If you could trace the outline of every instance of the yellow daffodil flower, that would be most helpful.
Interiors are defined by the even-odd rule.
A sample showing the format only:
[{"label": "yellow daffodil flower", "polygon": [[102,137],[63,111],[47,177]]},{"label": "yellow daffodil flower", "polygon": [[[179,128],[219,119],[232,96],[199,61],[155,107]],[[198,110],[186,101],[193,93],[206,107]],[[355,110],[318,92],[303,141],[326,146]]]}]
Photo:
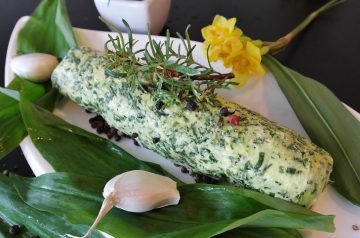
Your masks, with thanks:
[{"label": "yellow daffodil flower", "polygon": [[267,53],[268,49],[263,46],[263,42],[259,40],[253,40],[247,36],[243,36],[241,29],[235,27],[236,19],[232,18],[228,20],[222,16],[216,15],[212,24],[202,29],[202,34],[205,40],[203,47],[203,51],[204,55],[207,55],[210,62],[221,60],[226,68],[232,68],[232,72],[235,77],[231,80],[238,83],[238,87],[244,86],[248,81],[251,76],[264,74],[264,70],[261,64],[262,54]]},{"label": "yellow daffodil flower", "polygon": [[225,41],[226,38],[233,32],[236,22],[236,18],[232,18],[228,20],[224,17],[219,15],[216,15],[213,21],[212,25],[210,25],[206,27],[201,30],[203,38],[208,42],[213,45],[220,44]]},{"label": "yellow daffodil flower", "polygon": [[208,53],[208,55],[209,61],[212,62],[219,60],[219,54],[221,51],[221,45],[213,45],[206,41],[202,44],[203,55],[207,56]]},{"label": "yellow daffodil flower", "polygon": [[[242,31],[240,29],[236,28],[225,40],[222,44],[216,44],[214,45],[207,41],[204,42],[203,47],[203,52],[205,56],[207,53],[208,47],[209,49],[209,58],[210,62],[216,61],[217,60],[221,60],[225,61],[230,55],[235,53],[238,52],[243,49],[243,44],[241,40]],[[230,67],[226,65],[225,65],[225,67]]]},{"label": "yellow daffodil flower", "polygon": [[[221,44],[221,50],[218,54],[218,58],[223,61],[225,62],[228,57],[235,54],[239,53],[244,47],[244,45],[242,41],[241,40],[242,31],[241,30],[237,28],[232,33],[224,42],[225,43]],[[225,65],[225,67],[230,67],[226,65]]]},{"label": "yellow daffodil flower", "polygon": [[253,75],[261,75],[265,73],[265,72],[261,64],[261,50],[250,41],[248,41],[245,48],[240,52],[231,56],[227,59],[228,61],[227,65],[232,65],[232,71],[236,77],[232,80],[239,83],[238,88],[242,86],[247,82],[246,77],[248,78]]}]

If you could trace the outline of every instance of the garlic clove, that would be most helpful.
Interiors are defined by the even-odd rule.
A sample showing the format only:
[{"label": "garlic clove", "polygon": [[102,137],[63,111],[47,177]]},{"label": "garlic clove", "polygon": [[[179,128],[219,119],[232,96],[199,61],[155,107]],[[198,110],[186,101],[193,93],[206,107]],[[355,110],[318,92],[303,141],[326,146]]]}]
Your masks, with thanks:
[{"label": "garlic clove", "polygon": [[111,194],[114,196],[115,202],[114,206],[130,212],[144,212],[170,205],[174,205],[178,204],[180,197],[179,192],[176,187],[176,182],[167,177],[144,171],[140,170],[134,170],[122,174],[114,178],[105,186],[103,194],[105,198]]},{"label": "garlic clove", "polygon": [[48,54],[38,53],[29,53],[31,54],[26,54],[14,57],[11,62],[11,68],[14,73],[22,78],[26,79],[33,82],[44,82],[49,80],[53,71],[59,63],[58,59],[54,56]]},{"label": "garlic clove", "polygon": [[[104,188],[103,192],[104,200],[100,210],[96,219],[85,235],[81,238],[85,238],[89,237],[98,224],[102,219],[114,206],[122,209],[126,211],[139,213],[149,211],[153,209],[159,208],[171,205],[177,205],[180,200],[180,195],[176,186],[176,182],[167,177],[140,170],[133,170],[119,175],[108,181]],[[75,236],[68,235],[68,237],[73,237]]]}]

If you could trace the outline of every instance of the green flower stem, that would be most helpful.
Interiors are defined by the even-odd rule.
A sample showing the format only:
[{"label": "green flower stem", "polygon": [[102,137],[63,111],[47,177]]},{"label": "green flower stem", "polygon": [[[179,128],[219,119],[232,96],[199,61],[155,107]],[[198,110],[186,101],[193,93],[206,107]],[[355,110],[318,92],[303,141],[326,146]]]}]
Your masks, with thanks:
[{"label": "green flower stem", "polygon": [[270,53],[273,54],[279,53],[280,51],[284,50],[287,45],[299,34],[307,27],[323,12],[335,6],[344,2],[346,1],[344,0],[331,0],[318,9],[307,16],[307,18],[291,31],[283,37],[279,38],[277,41],[273,42],[263,42],[264,46],[269,48]]}]

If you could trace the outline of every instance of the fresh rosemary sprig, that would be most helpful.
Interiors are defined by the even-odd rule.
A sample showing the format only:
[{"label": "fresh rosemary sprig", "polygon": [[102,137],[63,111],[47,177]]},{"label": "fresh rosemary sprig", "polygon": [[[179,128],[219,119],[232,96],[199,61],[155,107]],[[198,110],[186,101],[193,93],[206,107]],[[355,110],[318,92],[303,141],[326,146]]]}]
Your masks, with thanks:
[{"label": "fresh rosemary sprig", "polygon": [[[229,81],[234,76],[231,74],[222,74],[215,71],[209,63],[209,67],[204,66],[195,61],[192,54],[195,48],[192,44],[188,33],[190,26],[185,29],[185,38],[178,33],[181,43],[176,50],[173,46],[175,41],[171,40],[169,29],[166,33],[166,40],[163,42],[156,42],[148,32],[148,41],[143,49],[135,50],[135,46],[137,42],[133,37],[132,31],[128,23],[124,19],[123,22],[128,32],[128,41],[125,42],[122,32],[116,27],[105,19],[99,18],[105,23],[117,31],[118,35],[115,38],[109,35],[109,39],[105,44],[105,54],[109,62],[105,70],[105,74],[115,77],[126,79],[132,89],[140,88],[140,89],[154,94],[156,100],[160,101],[166,105],[169,105],[183,101],[193,101],[197,103],[216,103],[216,89],[228,89],[230,85],[237,84]],[[185,53],[181,53],[181,47],[185,48]]]}]

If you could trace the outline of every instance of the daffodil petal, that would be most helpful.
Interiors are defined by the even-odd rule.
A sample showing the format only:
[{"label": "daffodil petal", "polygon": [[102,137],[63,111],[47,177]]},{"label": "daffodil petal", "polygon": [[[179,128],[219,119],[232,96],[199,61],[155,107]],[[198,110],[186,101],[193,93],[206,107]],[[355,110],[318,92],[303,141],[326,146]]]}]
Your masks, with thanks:
[{"label": "daffodil petal", "polygon": [[241,29],[239,28],[235,28],[232,33],[231,35],[235,37],[241,37],[243,33]]},{"label": "daffodil petal", "polygon": [[250,38],[246,36],[242,36],[241,39],[246,46],[246,43],[252,40],[250,39],[252,38]]},{"label": "daffodil petal", "polygon": [[237,20],[236,18],[232,18],[227,21],[226,26],[230,34],[232,31],[233,31]]},{"label": "daffodil petal", "polygon": [[205,40],[205,41],[209,41],[210,39],[210,33],[212,29],[212,28],[211,24],[210,26],[207,26],[201,29],[201,31],[202,35]]},{"label": "daffodil petal", "polygon": [[266,54],[268,51],[268,47],[262,47],[264,43],[260,40],[253,40],[245,35],[244,37],[242,30],[236,27],[236,18],[228,19],[220,15],[215,15],[212,25],[202,28],[201,32],[205,40],[202,49],[204,55],[209,57],[209,61],[214,61],[221,60],[226,68],[232,68],[235,77],[231,80],[240,84],[236,87],[243,87],[249,80],[251,76],[264,74],[265,71],[261,64],[262,54]]},{"label": "daffodil petal", "polygon": [[253,40],[252,42],[255,46],[260,47],[261,47],[263,43],[262,42],[261,40]]},{"label": "daffodil petal", "polygon": [[256,60],[256,61],[261,62],[261,54],[260,49],[256,46],[250,41],[249,40],[246,44],[246,50],[248,54]]},{"label": "daffodil petal", "polygon": [[253,69],[254,69],[254,73],[258,75],[262,75],[265,74],[265,71],[262,65],[260,63],[259,65],[255,65]]},{"label": "daffodil petal", "polygon": [[230,81],[238,83],[235,87],[240,88],[244,87],[247,84],[251,77],[251,75],[247,74],[235,74],[235,77]]},{"label": "daffodil petal", "polygon": [[223,27],[225,27],[227,22],[227,19],[224,17],[220,15],[216,15],[214,18],[212,25]]}]

